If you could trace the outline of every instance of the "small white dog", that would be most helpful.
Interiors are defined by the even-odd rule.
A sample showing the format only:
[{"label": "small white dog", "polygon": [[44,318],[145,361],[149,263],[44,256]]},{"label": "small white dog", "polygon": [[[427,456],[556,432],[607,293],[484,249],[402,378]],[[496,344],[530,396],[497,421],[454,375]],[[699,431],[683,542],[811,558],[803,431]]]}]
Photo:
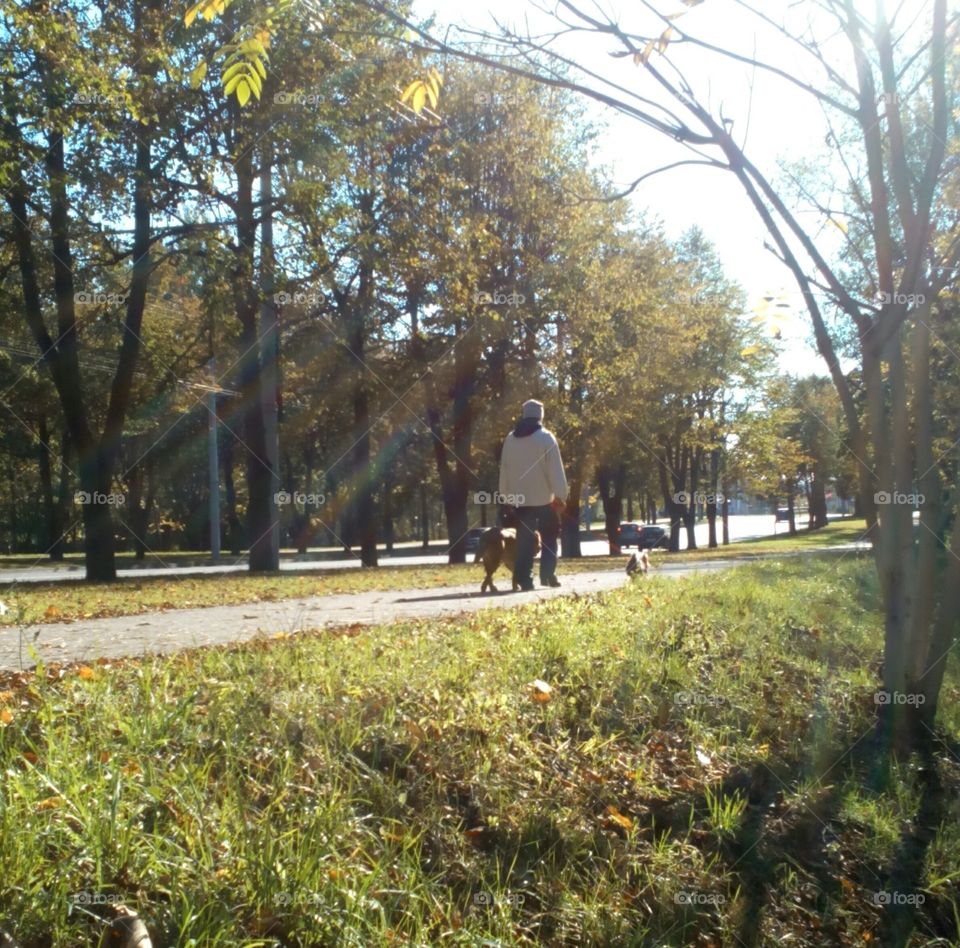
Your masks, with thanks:
[{"label": "small white dog", "polygon": [[649,570],[650,563],[648,550],[644,549],[633,553],[628,562],[626,568],[626,572],[629,577],[634,578],[639,574],[646,575]]}]

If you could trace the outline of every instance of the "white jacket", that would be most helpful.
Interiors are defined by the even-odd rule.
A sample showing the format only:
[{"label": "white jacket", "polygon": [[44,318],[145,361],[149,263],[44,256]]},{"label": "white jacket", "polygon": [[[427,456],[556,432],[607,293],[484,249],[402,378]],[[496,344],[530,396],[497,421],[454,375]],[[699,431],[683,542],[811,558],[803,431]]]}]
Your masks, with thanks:
[{"label": "white jacket", "polygon": [[540,506],[549,504],[554,498],[566,501],[568,489],[559,447],[555,436],[545,429],[541,428],[526,436],[518,437],[512,432],[507,435],[503,447],[500,466],[499,489],[501,495],[514,495],[509,499],[499,498],[501,503],[509,503],[516,497],[515,506]]}]

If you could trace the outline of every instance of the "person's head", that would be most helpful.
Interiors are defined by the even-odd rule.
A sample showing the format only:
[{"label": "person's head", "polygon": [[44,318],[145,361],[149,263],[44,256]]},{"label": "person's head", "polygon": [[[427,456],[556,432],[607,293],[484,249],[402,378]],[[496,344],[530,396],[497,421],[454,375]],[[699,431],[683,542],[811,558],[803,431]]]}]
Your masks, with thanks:
[{"label": "person's head", "polygon": [[530,419],[542,422],[544,414],[544,408],[543,403],[534,399],[530,399],[523,403],[521,417],[524,419]]}]

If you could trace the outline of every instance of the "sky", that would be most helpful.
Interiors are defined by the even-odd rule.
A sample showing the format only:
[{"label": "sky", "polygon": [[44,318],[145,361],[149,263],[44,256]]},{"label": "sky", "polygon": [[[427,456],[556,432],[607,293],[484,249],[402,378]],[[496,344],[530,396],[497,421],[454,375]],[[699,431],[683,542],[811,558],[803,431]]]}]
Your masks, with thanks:
[{"label": "sky", "polygon": [[[629,200],[661,219],[668,236],[678,237],[692,225],[698,225],[715,245],[729,275],[746,289],[749,310],[774,316],[782,335],[781,367],[792,374],[826,374],[826,365],[812,345],[809,320],[789,271],[764,246],[766,231],[734,175],[711,167],[682,167],[651,177],[639,185]],[[713,55],[672,47],[673,54],[697,93],[733,120],[733,135],[741,142],[746,135],[748,158],[775,181],[779,161],[809,161],[822,168],[827,157],[825,116],[811,98],[784,80]],[[708,0],[693,9],[665,0],[657,8],[685,13],[678,26],[714,44],[753,54],[791,74],[813,78],[817,75],[811,60],[744,13],[730,0]],[[606,124],[593,159],[609,170],[613,181],[625,188],[644,173],[690,155],[666,137],[589,99],[588,115]],[[523,32],[540,32],[550,21],[528,0],[422,0],[415,0],[415,14],[424,17],[434,13],[440,25],[433,33],[442,36],[447,24],[495,30],[494,18]],[[611,58],[616,39],[579,34],[561,39],[557,48],[572,59],[640,94],[653,95],[652,80],[628,58]],[[581,8],[590,11],[598,2],[632,32],[640,32],[651,21],[638,18],[638,0],[585,0]],[[830,221],[805,219],[808,226],[831,242]],[[784,0],[761,0],[763,10],[774,16]],[[925,0],[905,0],[920,10]]]}]

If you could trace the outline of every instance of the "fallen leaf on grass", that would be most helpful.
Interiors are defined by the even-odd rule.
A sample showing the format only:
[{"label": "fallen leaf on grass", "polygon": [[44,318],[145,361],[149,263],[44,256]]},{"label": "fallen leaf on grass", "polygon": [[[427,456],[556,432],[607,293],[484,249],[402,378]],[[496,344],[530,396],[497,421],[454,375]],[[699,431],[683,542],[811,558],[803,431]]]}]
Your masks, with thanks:
[{"label": "fallen leaf on grass", "polygon": [[553,690],[552,686],[540,679],[536,679],[530,684],[531,692],[531,698],[538,703],[548,703],[551,699],[551,695]]},{"label": "fallen leaf on grass", "polygon": [[8,708],[0,709],[0,724],[5,726],[12,723],[14,715]]},{"label": "fallen leaf on grass", "polygon": [[630,830],[633,825],[632,819],[621,813],[615,806],[611,805],[607,807],[606,814],[608,820],[626,830]]},{"label": "fallen leaf on grass", "polygon": [[86,665],[82,665],[77,668],[77,673],[80,678],[87,680],[94,678],[95,674],[93,669]]},{"label": "fallen leaf on grass", "polygon": [[34,808],[38,811],[44,811],[59,808],[63,802],[63,798],[58,795],[55,795],[44,799],[38,802]]}]

